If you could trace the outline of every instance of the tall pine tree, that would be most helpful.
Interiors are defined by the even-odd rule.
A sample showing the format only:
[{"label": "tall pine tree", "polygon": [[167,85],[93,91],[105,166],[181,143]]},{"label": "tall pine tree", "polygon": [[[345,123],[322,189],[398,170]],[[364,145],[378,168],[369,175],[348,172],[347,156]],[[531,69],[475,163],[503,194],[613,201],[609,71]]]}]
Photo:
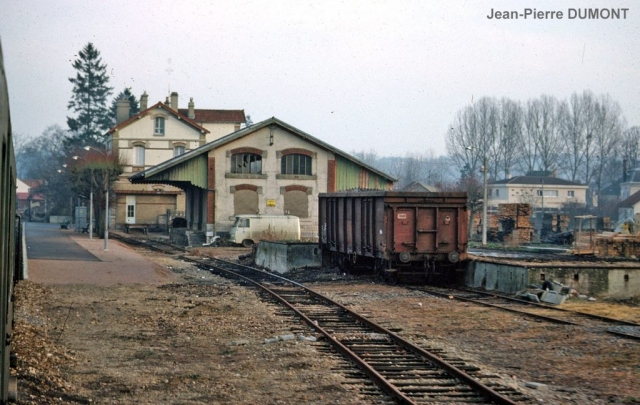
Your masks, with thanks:
[{"label": "tall pine tree", "polygon": [[132,93],[130,88],[126,88],[116,96],[112,101],[110,110],[111,112],[112,126],[116,124],[117,112],[117,104],[118,100],[125,99],[129,102],[129,118],[139,113],[139,103],[136,97]]},{"label": "tall pine tree", "polygon": [[102,63],[99,52],[92,43],[88,43],[79,53],[79,58],[73,62],[73,67],[77,72],[76,76],[68,79],[74,85],[71,99],[67,108],[77,115],[75,118],[67,117],[67,123],[72,135],[67,143],[67,147],[81,147],[87,145],[99,145],[104,142],[103,135],[110,127],[112,123],[110,111],[107,105],[107,98],[114,89],[108,86],[109,78],[106,73],[106,64]]}]

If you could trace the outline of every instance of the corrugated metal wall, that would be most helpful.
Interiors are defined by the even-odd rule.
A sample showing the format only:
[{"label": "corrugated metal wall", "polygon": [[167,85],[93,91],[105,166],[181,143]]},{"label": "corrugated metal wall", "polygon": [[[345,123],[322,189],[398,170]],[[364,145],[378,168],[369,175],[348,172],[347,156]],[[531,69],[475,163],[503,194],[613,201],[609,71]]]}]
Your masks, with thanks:
[{"label": "corrugated metal wall", "polygon": [[336,191],[341,191],[359,188],[363,189],[390,190],[394,184],[391,181],[377,174],[366,169],[354,162],[340,156],[336,156]]},{"label": "corrugated metal wall", "polygon": [[195,186],[207,190],[207,154],[202,154],[161,172],[161,173],[146,178],[147,181],[156,181],[159,183],[166,181],[174,181],[189,182]]}]

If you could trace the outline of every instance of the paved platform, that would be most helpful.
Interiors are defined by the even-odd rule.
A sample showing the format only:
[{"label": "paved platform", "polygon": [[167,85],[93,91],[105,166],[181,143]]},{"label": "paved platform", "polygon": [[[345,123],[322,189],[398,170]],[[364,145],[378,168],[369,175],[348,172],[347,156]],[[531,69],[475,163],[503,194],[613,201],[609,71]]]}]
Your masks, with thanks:
[{"label": "paved platform", "polygon": [[91,241],[88,235],[76,232],[72,228],[68,230],[60,229],[59,225],[36,223],[26,223],[26,230],[28,265],[28,280],[43,284],[88,284],[106,286],[125,284],[162,284],[170,282],[174,279],[174,274],[165,268],[147,259],[129,247],[113,239],[108,240],[108,250],[104,250],[104,240],[94,237]]}]

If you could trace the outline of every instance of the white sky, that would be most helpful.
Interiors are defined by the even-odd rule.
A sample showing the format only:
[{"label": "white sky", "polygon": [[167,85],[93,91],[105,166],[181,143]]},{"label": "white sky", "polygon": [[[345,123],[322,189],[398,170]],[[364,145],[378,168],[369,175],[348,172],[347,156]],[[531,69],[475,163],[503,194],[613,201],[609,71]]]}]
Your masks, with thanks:
[{"label": "white sky", "polygon": [[[114,96],[128,86],[138,98],[146,90],[151,104],[164,100],[170,90],[179,92],[181,109],[193,96],[196,108],[243,109],[256,122],[274,116],[347,152],[373,149],[381,156],[428,152],[445,153],[444,136],[457,111],[482,96],[508,97],[522,101],[548,93],[564,100],[573,92],[588,89],[597,94],[608,93],[620,103],[629,125],[640,125],[640,4],[632,1],[442,1],[265,1],[109,0],[1,0],[0,33],[8,78],[14,132],[34,136],[54,123],[66,128],[67,105],[71,96],[72,63],[80,49],[92,41],[107,65]],[[522,11],[526,8],[564,11],[563,20],[487,20],[490,9]],[[629,8],[626,20],[568,20],[567,9],[579,7]]]}]

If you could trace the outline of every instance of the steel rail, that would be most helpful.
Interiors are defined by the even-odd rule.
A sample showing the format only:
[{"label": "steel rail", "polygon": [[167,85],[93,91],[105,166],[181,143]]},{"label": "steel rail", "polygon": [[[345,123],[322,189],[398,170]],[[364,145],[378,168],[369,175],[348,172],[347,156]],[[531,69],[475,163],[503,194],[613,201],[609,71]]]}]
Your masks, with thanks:
[{"label": "steel rail", "polygon": [[242,279],[262,289],[275,297],[328,339],[336,349],[352,360],[375,382],[388,394],[404,404],[416,404],[411,399],[407,397],[383,376],[370,366],[360,357],[290,303],[287,300],[260,283],[239,274],[231,270],[216,266],[210,262],[218,261],[228,265],[240,267],[272,277],[296,286],[319,299],[330,303],[377,332],[390,336],[396,343],[416,355],[424,357],[446,371],[452,376],[459,379],[485,398],[498,404],[509,405],[515,405],[515,402],[475,379],[467,373],[433,354],[415,345],[387,329],[354,312],[343,305],[295,281],[257,269],[219,259],[210,259],[209,263],[195,259],[184,257],[182,258],[207,267],[214,267],[218,270]]},{"label": "steel rail", "polygon": [[[529,306],[547,310],[559,311],[569,315],[573,315],[578,317],[591,318],[607,323],[640,328],[640,324],[608,317],[571,310],[523,300],[498,294],[466,289],[460,289],[460,291],[481,295],[516,303],[523,306]],[[492,303],[484,302],[480,300],[466,297],[462,297],[453,292],[449,292],[445,293],[432,290],[427,287],[408,287],[411,289],[424,292],[441,297],[448,298],[452,297],[457,300],[494,308],[533,318],[541,319],[553,323],[584,327],[591,327],[596,326],[552,317],[511,308]],[[606,329],[602,329],[603,332],[624,338],[636,340],[640,340],[640,335],[636,335],[620,331]]]}]

